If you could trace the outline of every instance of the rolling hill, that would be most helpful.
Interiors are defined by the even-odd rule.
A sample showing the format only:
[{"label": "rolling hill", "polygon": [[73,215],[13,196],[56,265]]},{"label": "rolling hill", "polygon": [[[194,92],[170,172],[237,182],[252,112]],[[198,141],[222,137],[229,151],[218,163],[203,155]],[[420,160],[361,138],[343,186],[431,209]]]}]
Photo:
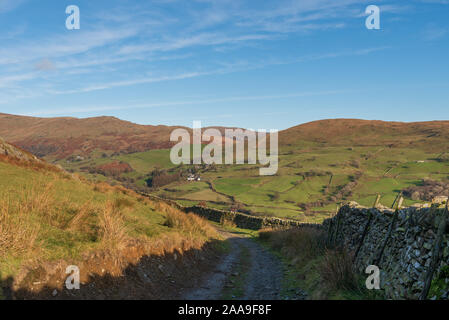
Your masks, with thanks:
[{"label": "rolling hill", "polygon": [[320,120],[296,126],[280,132],[279,140],[281,145],[293,145],[306,142],[328,146],[373,146],[406,147],[424,149],[430,149],[445,148],[449,147],[449,121],[416,122],[412,123],[398,122],[390,122],[371,120],[347,119],[333,119],[329,120]]},{"label": "rolling hill", "polygon": [[[121,184],[140,191],[149,192],[189,205],[204,201],[207,205],[223,209],[237,208],[253,214],[282,216],[305,221],[320,221],[334,212],[337,204],[349,200],[354,200],[364,205],[371,205],[378,192],[386,205],[392,203],[398,191],[420,188],[425,179],[430,180],[432,186],[437,186],[439,181],[445,185],[449,177],[449,121],[407,123],[346,119],[321,120],[304,124],[284,130],[279,133],[279,170],[276,176],[262,177],[258,175],[258,165],[242,165],[234,166],[218,165],[211,168],[190,166],[178,167],[170,163],[169,134],[176,127],[154,126],[142,126],[110,117],[81,119],[69,118],[52,118],[46,119],[6,115],[0,116],[0,133],[10,142],[62,166],[71,172],[77,172],[93,181],[104,181]],[[148,183],[155,171],[167,182],[149,190]],[[200,175],[202,181],[188,182],[184,176],[193,171]],[[405,201],[410,205],[421,199],[409,199]],[[73,155],[84,156],[74,160]]]},{"label": "rolling hill", "polygon": [[[41,118],[4,114],[0,114],[0,135],[10,142],[40,157],[50,157],[56,159],[63,159],[73,155],[88,155],[95,151],[111,153],[121,153],[128,154],[157,149],[168,149],[172,144],[169,140],[170,134],[174,129],[182,127],[166,126],[139,125],[112,117],[99,117],[82,119],[65,117],[57,118]],[[447,147],[449,139],[449,121],[420,122],[412,123],[376,121],[351,119],[334,119],[316,121],[300,125],[279,132],[279,142],[281,146],[293,146],[310,144],[328,146],[385,146],[418,148],[427,150]],[[216,127],[222,132],[227,128]]]},{"label": "rolling hill", "polygon": [[[166,149],[174,145],[170,141],[170,133],[177,128],[183,128],[191,132],[190,128],[177,126],[151,125],[139,125],[113,117],[98,117],[81,119],[68,117],[50,118],[41,118],[4,114],[0,113],[0,136],[4,137],[7,141],[13,143],[30,152],[40,157],[48,157],[52,159],[63,159],[75,155],[87,156],[94,152],[120,153],[127,154],[151,150]],[[213,127],[223,133],[225,128],[221,127]]]},{"label": "rolling hill", "polygon": [[167,148],[171,145],[169,141],[170,134],[174,127],[160,126],[144,126],[135,124],[112,117],[102,117],[82,119],[63,117],[65,118],[39,118],[0,114],[0,136],[4,137],[7,141],[15,144],[40,157],[51,156],[58,159],[65,158],[74,154],[81,155],[87,155],[94,151],[123,152],[129,153],[156,149]]}]

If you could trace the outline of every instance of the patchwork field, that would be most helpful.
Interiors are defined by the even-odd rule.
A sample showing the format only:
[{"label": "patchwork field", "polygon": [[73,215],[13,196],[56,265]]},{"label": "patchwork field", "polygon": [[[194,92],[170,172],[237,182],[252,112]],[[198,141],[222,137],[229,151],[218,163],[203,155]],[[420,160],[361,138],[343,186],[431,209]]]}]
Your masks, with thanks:
[{"label": "patchwork field", "polygon": [[[259,165],[218,165],[213,167],[199,166],[175,166],[170,163],[168,149],[101,158],[94,158],[67,165],[75,171],[82,171],[82,167],[93,166],[112,161],[122,161],[130,164],[134,171],[122,175],[135,179],[135,185],[144,186],[149,173],[157,168],[170,171],[183,170],[191,170],[201,177],[201,181],[189,181],[184,177],[180,180],[150,191],[160,196],[176,200],[185,205],[197,204],[203,202],[212,207],[227,209],[233,208],[259,215],[286,217],[303,221],[319,222],[335,212],[338,204],[346,201],[353,200],[367,206],[372,205],[378,192],[382,197],[381,203],[388,206],[392,204],[398,192],[408,187],[420,185],[424,179],[445,180],[449,178],[449,162],[439,160],[441,153],[431,153],[422,150],[405,148],[339,146],[334,148],[308,144],[307,146],[281,146],[279,169],[276,176],[259,176]],[[100,175],[85,174],[92,179],[105,178]],[[420,201],[406,199],[405,205],[409,205]]]}]

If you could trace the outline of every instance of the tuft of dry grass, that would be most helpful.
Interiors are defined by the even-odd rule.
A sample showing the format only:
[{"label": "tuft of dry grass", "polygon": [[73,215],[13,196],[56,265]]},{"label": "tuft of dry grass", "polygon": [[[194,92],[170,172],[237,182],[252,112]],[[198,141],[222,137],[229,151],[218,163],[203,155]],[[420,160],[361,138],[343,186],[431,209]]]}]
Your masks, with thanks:
[{"label": "tuft of dry grass", "polygon": [[260,239],[267,241],[275,250],[279,251],[288,258],[296,262],[304,262],[322,254],[325,249],[325,235],[323,231],[313,228],[308,228],[293,228],[284,230],[274,229],[264,229],[259,231],[259,235]]},{"label": "tuft of dry grass", "polygon": [[121,213],[113,203],[107,202],[104,207],[101,211],[99,217],[99,221],[101,240],[104,247],[111,250],[123,248],[129,240],[127,235],[123,216]]},{"label": "tuft of dry grass", "polygon": [[114,202],[114,207],[118,208],[116,209],[129,208],[133,208],[134,206],[134,201],[133,203],[130,199],[120,198],[116,198]]},{"label": "tuft of dry grass", "polygon": [[106,194],[107,193],[111,193],[114,191],[114,187],[104,182],[102,182],[94,184],[93,189],[93,191],[102,193]]},{"label": "tuft of dry grass", "polygon": [[88,219],[97,212],[97,208],[94,207],[90,201],[88,201],[77,208],[75,209],[77,212],[70,221],[69,221],[66,229],[69,231],[73,231],[86,230],[86,226],[88,225]]},{"label": "tuft of dry grass", "polygon": [[219,236],[215,228],[206,220],[192,213],[187,214],[177,209],[173,208],[169,206],[164,206],[165,208],[166,219],[164,224],[170,228],[174,228],[192,235],[196,234],[198,235],[202,235],[209,238],[215,238]]},{"label": "tuft of dry grass", "polygon": [[320,273],[322,278],[330,289],[340,289],[353,290],[357,288],[358,284],[356,275],[353,269],[353,255],[343,248],[332,250],[326,250],[323,261],[320,267]]},{"label": "tuft of dry grass", "polygon": [[0,257],[9,254],[14,256],[25,255],[34,249],[39,232],[39,226],[36,226],[33,220],[36,219],[36,215],[32,212],[23,209],[26,207],[32,207],[34,203],[24,203],[7,199],[0,199]]},{"label": "tuft of dry grass", "polygon": [[235,222],[228,219],[225,219],[223,216],[220,220],[220,225],[226,228],[235,228],[236,226]]},{"label": "tuft of dry grass", "polygon": [[54,185],[51,183],[42,185],[40,184],[35,185],[31,190],[22,190],[19,196],[18,206],[18,210],[20,211],[38,214],[42,219],[44,219],[51,224],[53,221],[53,214],[55,210],[54,189]]},{"label": "tuft of dry grass", "polygon": [[312,292],[311,296],[320,299],[325,299],[331,294],[342,292],[360,293],[358,280],[358,276],[353,269],[353,256],[349,251],[344,248],[330,248],[326,246],[326,233],[318,229],[304,227],[306,228],[295,228],[284,230],[279,230],[267,229],[259,231],[259,238],[269,244],[272,248],[280,253],[287,258],[298,274],[298,280],[305,276],[317,279],[310,282],[301,282],[298,286],[311,286],[307,289]]}]

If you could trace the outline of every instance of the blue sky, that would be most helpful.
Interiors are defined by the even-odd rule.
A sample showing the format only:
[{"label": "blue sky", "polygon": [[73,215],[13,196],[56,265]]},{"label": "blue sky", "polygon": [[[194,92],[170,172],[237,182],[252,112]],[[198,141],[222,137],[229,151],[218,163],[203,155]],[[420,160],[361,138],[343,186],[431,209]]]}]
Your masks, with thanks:
[{"label": "blue sky", "polygon": [[[333,118],[354,118],[409,121],[449,119],[449,0],[366,1],[344,0],[190,0],[117,1],[55,0],[0,0],[0,112],[46,117],[59,116],[87,117],[109,115],[143,124],[192,125],[193,120],[201,120],[204,125],[236,126],[257,129],[282,129],[313,120]],[[365,26],[365,9],[369,4],[381,7],[381,30],[368,30]],[[65,7],[76,4],[81,10],[81,30],[67,30]]]}]

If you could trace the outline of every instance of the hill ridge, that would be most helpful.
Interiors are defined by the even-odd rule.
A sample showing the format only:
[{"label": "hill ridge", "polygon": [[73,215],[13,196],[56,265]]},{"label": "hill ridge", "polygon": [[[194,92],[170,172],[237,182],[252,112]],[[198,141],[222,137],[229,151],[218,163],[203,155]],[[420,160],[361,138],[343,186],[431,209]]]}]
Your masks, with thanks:
[{"label": "hill ridge", "polygon": [[[143,152],[153,149],[168,149],[174,144],[169,141],[170,134],[176,128],[192,129],[182,126],[148,125],[137,124],[111,116],[105,116],[85,118],[66,117],[44,118],[22,116],[0,113],[0,135],[12,143],[40,157],[48,156],[58,159],[63,159],[75,154],[86,155],[96,150],[100,152],[123,153]],[[405,122],[343,118],[318,120],[298,125],[279,132],[279,146],[292,145],[307,142],[338,146],[347,145],[363,145],[404,146],[427,149],[447,147],[449,139],[449,121],[436,120],[425,122]],[[227,127],[214,127],[223,132]]]}]

